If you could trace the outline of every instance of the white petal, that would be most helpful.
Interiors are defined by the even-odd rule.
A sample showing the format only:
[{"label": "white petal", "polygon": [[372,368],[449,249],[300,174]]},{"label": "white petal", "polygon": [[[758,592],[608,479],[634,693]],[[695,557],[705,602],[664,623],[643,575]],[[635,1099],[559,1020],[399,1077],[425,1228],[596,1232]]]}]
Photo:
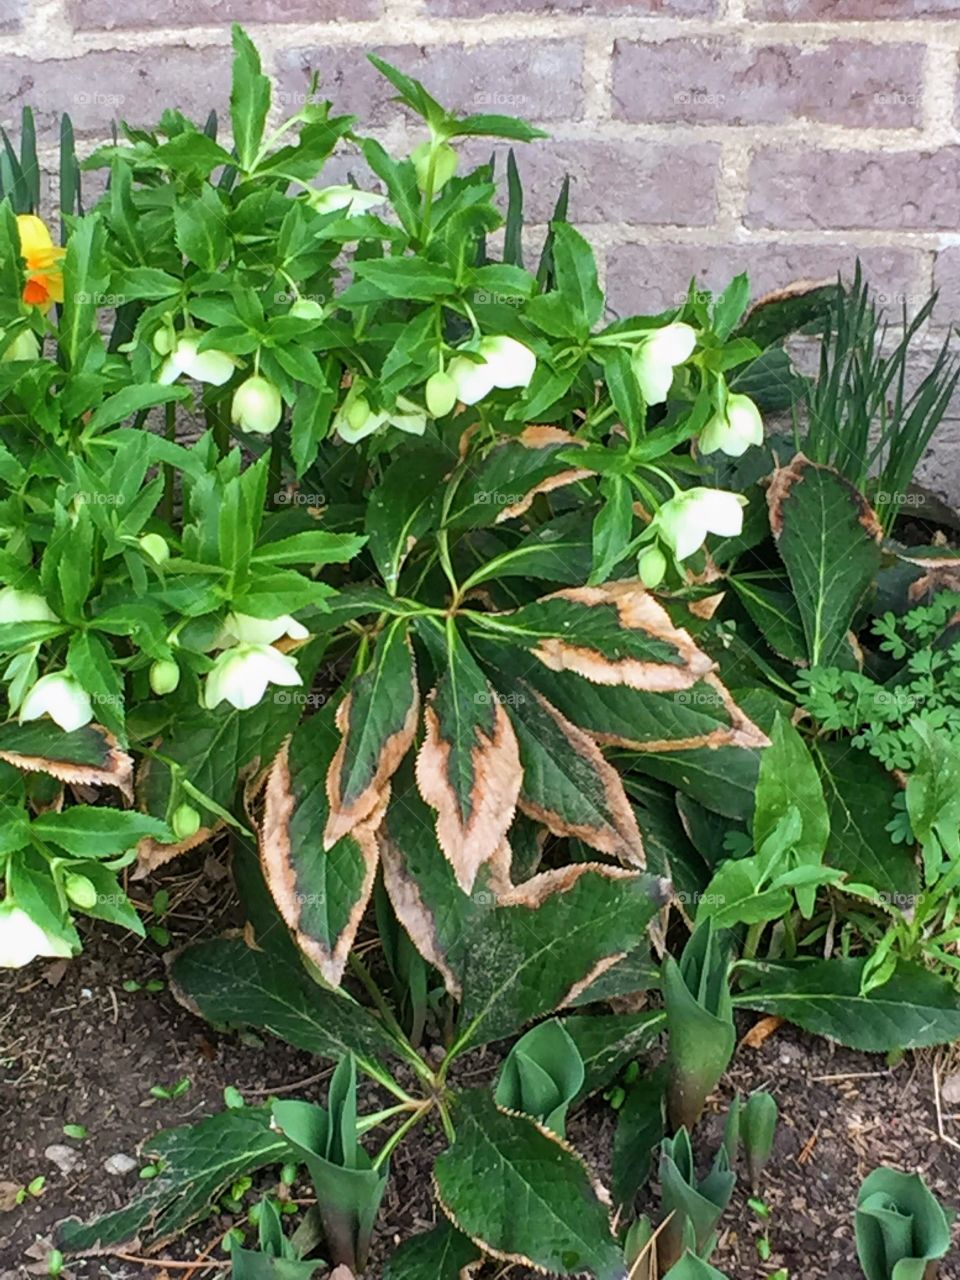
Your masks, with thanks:
[{"label": "white petal", "polygon": [[256,656],[259,665],[258,669],[263,671],[269,683],[288,687],[299,686],[303,683],[294,658],[273,647],[267,646],[262,649],[258,649]]},{"label": "white petal", "polygon": [[0,623],[52,621],[58,620],[43,597],[28,591],[19,591],[12,587],[7,587],[0,590]]},{"label": "white petal", "polygon": [[740,535],[743,525],[743,510],[746,500],[739,495],[719,490],[703,489],[699,493],[697,508],[708,531],[720,536],[727,537]]},{"label": "white petal", "polygon": [[371,411],[359,428],[351,426],[345,414],[339,412],[334,423],[335,429],[341,438],[347,443],[355,443],[377,431],[389,419],[386,412],[375,412]]},{"label": "white petal", "polygon": [[176,351],[165,359],[162,364],[157,377],[157,382],[161,385],[170,385],[178,378],[183,371],[177,356]]},{"label": "white petal", "polygon": [[39,956],[69,958],[73,953],[67,940],[50,935],[19,907],[4,908],[0,905],[0,968],[20,968]]},{"label": "white petal", "polygon": [[673,380],[673,367],[668,363],[661,362],[650,353],[645,342],[633,358],[632,367],[645,403],[652,406],[662,403],[666,400]]},{"label": "white petal", "polygon": [[507,336],[494,336],[482,339],[480,346],[480,351],[491,370],[494,386],[503,389],[526,387],[532,379],[536,366],[536,355],[521,342]]},{"label": "white petal", "polygon": [[86,691],[71,677],[61,671],[43,676],[28,691],[20,708],[19,719],[21,723],[37,719],[47,714],[66,732],[71,732],[89,723],[93,718],[92,704]]},{"label": "white petal", "polygon": [[691,326],[683,323],[674,323],[651,332],[644,345],[649,348],[657,361],[661,361],[673,366],[679,365],[688,359],[695,349],[697,334]]},{"label": "white petal", "polygon": [[188,376],[197,381],[217,386],[225,384],[231,377],[236,366],[231,356],[224,352],[214,349],[198,352],[196,343],[189,340],[180,340],[177,352],[181,366]]},{"label": "white petal", "polygon": [[448,364],[447,372],[456,387],[457,398],[467,405],[474,405],[491,392],[495,385],[492,371],[486,362],[477,363],[462,356],[457,356]]}]

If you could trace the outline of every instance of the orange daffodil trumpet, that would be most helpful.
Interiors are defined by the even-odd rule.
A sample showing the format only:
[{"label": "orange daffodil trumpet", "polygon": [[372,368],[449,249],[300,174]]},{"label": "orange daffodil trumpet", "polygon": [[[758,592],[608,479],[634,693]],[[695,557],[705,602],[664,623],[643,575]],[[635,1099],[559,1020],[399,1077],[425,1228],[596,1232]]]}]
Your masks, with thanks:
[{"label": "orange daffodil trumpet", "polygon": [[55,303],[62,303],[64,298],[63,274],[60,265],[65,253],[64,249],[55,245],[46,224],[34,214],[20,214],[16,219],[20,243],[21,256],[25,263],[25,280],[21,300],[46,312]]}]

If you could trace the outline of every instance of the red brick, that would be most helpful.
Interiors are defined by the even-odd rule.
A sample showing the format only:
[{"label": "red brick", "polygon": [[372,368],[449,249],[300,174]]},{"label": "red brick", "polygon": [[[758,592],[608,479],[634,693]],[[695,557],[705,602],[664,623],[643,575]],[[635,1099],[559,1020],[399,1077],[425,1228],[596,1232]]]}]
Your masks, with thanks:
[{"label": "red brick", "polygon": [[680,304],[693,277],[701,287],[718,292],[736,275],[745,270],[749,274],[754,298],[799,279],[825,279],[834,277],[838,270],[850,277],[859,255],[868,281],[875,286],[885,307],[897,311],[902,297],[913,310],[927,299],[911,295],[921,256],[918,251],[862,247],[852,243],[833,243],[826,245],[791,245],[764,243],[725,245],[697,245],[685,243],[642,243],[622,245],[608,252],[606,286],[609,304],[617,315],[655,313]]},{"label": "red brick", "polygon": [[866,228],[928,231],[960,228],[960,147],[952,146],[933,151],[878,152],[826,150],[762,150],[754,157],[749,172],[749,190],[746,223],[749,227],[793,229],[835,229]]},{"label": "red brick", "polygon": [[219,0],[125,0],[121,5],[114,0],[70,0],[68,12],[73,25],[78,30],[98,30],[162,28],[180,29],[202,25],[222,26],[228,21],[267,23],[318,22],[337,20],[380,18],[383,9],[382,0],[315,0],[231,0],[227,7]]},{"label": "red brick", "polygon": [[[575,120],[582,116],[583,90],[583,48],[576,40],[519,41],[481,46],[442,45],[378,48],[374,51],[420,80],[444,106],[462,113],[485,112],[519,115],[536,121]],[[382,125],[410,112],[391,101],[396,92],[366,59],[364,48],[324,46],[317,49],[284,51],[277,56],[280,91],[289,103],[299,102],[307,86],[309,69],[320,72],[322,94],[331,98],[338,111],[357,114],[363,127]]]},{"label": "red brick", "polygon": [[940,294],[935,312],[936,321],[945,324],[960,324],[960,246],[952,246],[940,250],[936,257],[934,272],[934,285]]},{"label": "red brick", "polygon": [[40,130],[52,131],[62,112],[69,113],[78,132],[107,136],[111,120],[122,119],[134,125],[154,125],[166,108],[178,108],[194,119],[203,120],[212,107],[222,111],[229,101],[229,49],[219,47],[190,49],[174,45],[161,50],[123,51],[92,51],[76,58],[41,61],[17,57],[0,57],[0,123],[9,124],[18,118],[23,105],[34,107]]},{"label": "red brick", "polygon": [[[644,141],[593,142],[546,139],[514,148],[524,192],[524,212],[527,223],[543,223],[549,220],[565,174],[571,175],[570,216],[572,222],[589,224],[606,222],[651,225],[710,226],[715,221],[720,149],[715,143],[704,143],[681,146]],[[466,152],[475,164],[490,156],[490,145],[474,144]],[[498,148],[498,174],[504,175],[507,148]]]},{"label": "red brick", "polygon": [[863,41],[834,41],[821,46],[771,45],[752,47],[728,38],[673,39],[661,43],[620,41],[615,42],[613,91],[614,113],[618,118],[633,121],[746,124],[784,123],[804,119],[820,122],[877,127],[907,127],[920,124],[924,47],[918,44],[872,45]]},{"label": "red brick", "polygon": [[430,14],[474,18],[493,13],[533,13],[538,15],[557,13],[596,13],[604,16],[630,14],[664,17],[713,17],[719,12],[719,0],[427,0],[427,9]]},{"label": "red brick", "polygon": [[922,18],[957,18],[957,0],[748,0],[748,17],[775,20],[817,21],[872,20]]}]

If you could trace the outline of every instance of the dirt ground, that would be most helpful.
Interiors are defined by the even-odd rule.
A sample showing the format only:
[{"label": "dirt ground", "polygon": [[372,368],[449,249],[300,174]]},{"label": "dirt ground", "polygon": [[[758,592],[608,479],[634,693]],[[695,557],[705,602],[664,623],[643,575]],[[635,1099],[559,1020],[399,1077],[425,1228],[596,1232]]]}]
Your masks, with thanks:
[{"label": "dirt ground", "polygon": [[[322,1063],[273,1040],[265,1043],[254,1036],[220,1035],[176,1004],[168,990],[146,991],[146,983],[163,981],[162,946],[151,939],[140,944],[113,930],[97,927],[87,931],[85,952],[74,963],[51,962],[0,976],[0,1280],[43,1275],[53,1224],[67,1216],[86,1218],[121,1205],[140,1189],[138,1146],[155,1131],[220,1109],[227,1085],[254,1102],[276,1092],[321,1101],[328,1072]],[[738,1187],[713,1263],[735,1280],[762,1280],[784,1266],[792,1280],[858,1280],[851,1215],[860,1179],[878,1162],[921,1173],[949,1206],[960,1203],[960,1103],[943,1106],[944,1141],[938,1136],[933,1067],[945,1081],[960,1067],[947,1053],[910,1055],[889,1071],[882,1059],[841,1050],[783,1026],[758,1049],[741,1048],[714,1110],[702,1123],[703,1144],[711,1149],[720,1137],[721,1112],[734,1089],[768,1088],[780,1103],[781,1123],[763,1194],[773,1213],[767,1226],[772,1252],[762,1264],[755,1245],[762,1228]],[[212,1216],[150,1258],[150,1264],[116,1255],[68,1261],[63,1275],[81,1280],[198,1280],[228,1273],[228,1263],[218,1244],[231,1219]],[[442,1138],[425,1130],[395,1154],[367,1280],[377,1278],[396,1242],[436,1221],[428,1170]],[[174,943],[213,932],[212,922],[230,917],[231,888],[225,874],[209,859],[204,873],[178,871],[164,879],[173,905],[164,923]],[[604,1177],[615,1119],[607,1104],[597,1099],[572,1118],[568,1135]],[[484,1279],[529,1280],[535,1273],[498,1263],[483,1270]],[[46,1179],[40,1195],[13,1206],[15,1189],[42,1175]],[[152,1086],[170,1087],[185,1078],[190,1086],[173,1100],[151,1097]],[[960,1280],[960,1259],[943,1263],[941,1280]],[[67,1137],[63,1125],[84,1125],[85,1139]],[[476,1083],[488,1068],[482,1059],[469,1067]],[[159,884],[136,891],[146,904]]]}]

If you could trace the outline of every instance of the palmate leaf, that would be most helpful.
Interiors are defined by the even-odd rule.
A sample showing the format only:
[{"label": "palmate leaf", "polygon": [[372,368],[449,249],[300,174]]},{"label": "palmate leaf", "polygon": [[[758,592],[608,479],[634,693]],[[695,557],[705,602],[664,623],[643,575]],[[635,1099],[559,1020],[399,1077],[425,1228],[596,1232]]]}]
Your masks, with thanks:
[{"label": "palmate leaf", "polygon": [[788,466],[776,470],[767,492],[771,528],[790,580],[806,636],[807,656],[812,665],[835,665],[850,668],[857,664],[847,636],[857,612],[875,578],[880,563],[882,528],[865,498],[836,471],[797,454]]},{"label": "palmate leaf", "polygon": [[324,844],[328,848],[368,819],[380,803],[384,789],[413,742],[419,716],[419,692],[407,621],[401,619],[389,624],[379,636],[369,668],[353,683],[347,696],[338,709],[337,724],[344,736],[328,770],[327,787],[330,809],[324,832]]},{"label": "palmate leaf", "polygon": [[[437,812],[437,838],[454,869],[459,886],[469,894],[481,867],[494,858],[512,821],[522,778],[517,738],[503,704],[451,622],[443,633],[445,669],[429,696],[424,710],[425,736],[416,761],[416,778],[421,795]],[[426,637],[436,645],[436,628],[431,624],[424,629]]]},{"label": "palmate leaf", "polygon": [[343,744],[339,744],[331,706],[302,722],[274,760],[267,783],[260,839],[261,858],[267,883],[284,921],[293,930],[297,943],[334,987],[340,983],[359,924],[371,896],[378,862],[376,831],[386,798],[379,791],[352,830],[327,844],[323,836],[331,815],[326,783]]},{"label": "palmate leaf", "polygon": [[204,1118],[199,1122],[160,1132],[146,1142],[144,1154],[153,1157],[160,1166],[160,1173],[146,1184],[143,1193],[130,1205],[99,1217],[85,1225],[72,1218],[60,1224],[57,1233],[58,1246],[67,1251],[83,1251],[125,1242],[139,1236],[144,1242],[167,1239],[203,1215],[220,1193],[239,1177],[263,1167],[288,1161],[292,1152],[285,1138],[271,1129],[269,1109],[243,1107]]},{"label": "palmate leaf", "polygon": [[453,1223],[486,1251],[499,1258],[544,1269],[553,1275],[592,1275],[598,1280],[623,1280],[626,1274],[622,1251],[612,1235],[608,1208],[581,1159],[567,1146],[526,1117],[499,1109],[485,1088],[462,1093],[454,1113],[457,1139],[436,1161],[434,1175],[439,1202]]}]

